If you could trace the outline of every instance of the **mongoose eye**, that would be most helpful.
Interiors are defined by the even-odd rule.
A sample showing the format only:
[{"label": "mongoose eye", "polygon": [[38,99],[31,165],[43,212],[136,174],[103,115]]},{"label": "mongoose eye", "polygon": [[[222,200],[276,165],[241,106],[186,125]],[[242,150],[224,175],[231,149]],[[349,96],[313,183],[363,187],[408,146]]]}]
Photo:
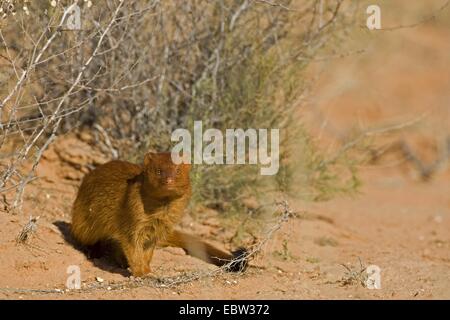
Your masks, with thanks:
[{"label": "mongoose eye", "polygon": [[180,174],[180,170],[178,167],[176,170],[176,175],[179,175]]}]

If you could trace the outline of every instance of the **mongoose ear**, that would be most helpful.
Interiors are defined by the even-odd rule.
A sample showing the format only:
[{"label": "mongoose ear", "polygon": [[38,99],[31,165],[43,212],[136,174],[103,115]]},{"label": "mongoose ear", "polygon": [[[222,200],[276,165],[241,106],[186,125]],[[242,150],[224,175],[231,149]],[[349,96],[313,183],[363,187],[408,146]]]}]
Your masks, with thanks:
[{"label": "mongoose ear", "polygon": [[183,154],[183,162],[182,164],[186,171],[190,171],[192,166],[191,165],[191,154],[187,152]]},{"label": "mongoose ear", "polygon": [[154,155],[156,154],[150,152],[148,153],[144,156],[144,166],[147,167],[149,166],[152,160]]},{"label": "mongoose ear", "polygon": [[184,152],[182,157],[183,161],[182,162],[186,167],[190,168],[191,166],[191,154],[187,152]]},{"label": "mongoose ear", "polygon": [[183,153],[180,157],[179,153],[171,153],[171,159],[174,164],[183,165],[181,166],[186,166],[186,165],[190,168],[191,159],[190,154],[190,153],[183,152]]},{"label": "mongoose ear", "polygon": [[191,164],[189,163],[183,163],[182,165],[185,169],[186,171],[190,171],[191,169]]}]

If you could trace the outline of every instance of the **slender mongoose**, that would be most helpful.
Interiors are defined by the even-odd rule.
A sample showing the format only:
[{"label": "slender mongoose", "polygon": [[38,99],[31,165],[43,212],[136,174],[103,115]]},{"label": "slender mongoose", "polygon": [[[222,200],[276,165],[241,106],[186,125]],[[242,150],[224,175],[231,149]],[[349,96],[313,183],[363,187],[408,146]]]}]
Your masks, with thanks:
[{"label": "slender mongoose", "polygon": [[[73,205],[71,231],[74,238],[79,244],[88,247],[103,242],[113,241],[118,251],[115,255],[117,262],[124,266],[129,266],[132,274],[136,276],[142,276],[150,272],[150,263],[156,246],[171,246],[183,248],[186,253],[218,266],[226,265],[235,258],[244,256],[246,250],[240,249],[230,254],[212,246],[199,238],[173,229],[182,217],[191,195],[190,172],[190,164],[173,164],[170,152],[165,153],[149,153],[145,155],[143,165],[139,165],[128,162],[116,160],[101,165],[84,177]],[[248,263],[244,258],[228,267],[228,271],[242,271]]]}]

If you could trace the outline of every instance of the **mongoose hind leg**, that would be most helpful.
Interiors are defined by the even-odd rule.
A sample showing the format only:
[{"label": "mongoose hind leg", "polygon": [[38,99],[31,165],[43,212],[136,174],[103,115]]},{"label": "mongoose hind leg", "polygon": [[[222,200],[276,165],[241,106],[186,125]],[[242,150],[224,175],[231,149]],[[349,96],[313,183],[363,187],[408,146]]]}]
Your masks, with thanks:
[{"label": "mongoose hind leg", "polygon": [[127,259],[121,246],[117,241],[111,241],[108,253],[110,258],[111,258],[116,265],[123,269],[127,269],[128,265]]},{"label": "mongoose hind leg", "polygon": [[85,253],[88,259],[95,259],[100,258],[103,256],[104,252],[104,248],[103,244],[99,241],[91,245],[86,245],[84,248]]}]

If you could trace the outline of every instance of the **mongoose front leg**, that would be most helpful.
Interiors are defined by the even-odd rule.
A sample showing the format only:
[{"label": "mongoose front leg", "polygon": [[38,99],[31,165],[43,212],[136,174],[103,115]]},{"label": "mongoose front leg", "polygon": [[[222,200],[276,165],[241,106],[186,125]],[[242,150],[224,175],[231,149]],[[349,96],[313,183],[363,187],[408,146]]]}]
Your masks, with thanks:
[{"label": "mongoose front leg", "polygon": [[122,244],[123,250],[129,266],[131,271],[132,275],[136,277],[140,277],[145,275],[151,272],[150,265],[153,255],[154,245],[145,245],[147,246],[126,242],[128,243]]}]

